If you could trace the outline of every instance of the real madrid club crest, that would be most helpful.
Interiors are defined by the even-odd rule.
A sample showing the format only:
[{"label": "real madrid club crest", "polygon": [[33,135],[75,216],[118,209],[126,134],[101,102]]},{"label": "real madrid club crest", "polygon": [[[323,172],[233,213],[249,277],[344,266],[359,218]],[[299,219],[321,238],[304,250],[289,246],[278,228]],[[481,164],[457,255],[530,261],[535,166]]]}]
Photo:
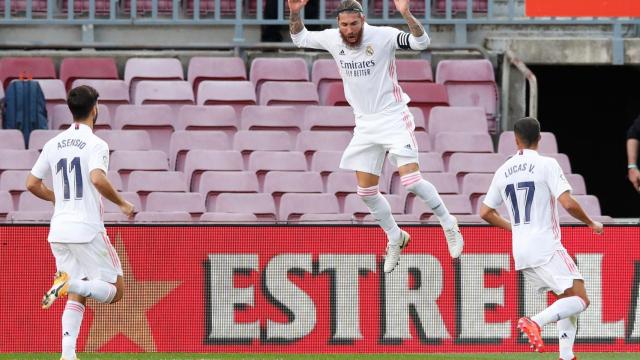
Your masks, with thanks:
[{"label": "real madrid club crest", "polygon": [[366,48],[366,52],[367,56],[373,56],[374,52],[372,45],[368,44]]}]

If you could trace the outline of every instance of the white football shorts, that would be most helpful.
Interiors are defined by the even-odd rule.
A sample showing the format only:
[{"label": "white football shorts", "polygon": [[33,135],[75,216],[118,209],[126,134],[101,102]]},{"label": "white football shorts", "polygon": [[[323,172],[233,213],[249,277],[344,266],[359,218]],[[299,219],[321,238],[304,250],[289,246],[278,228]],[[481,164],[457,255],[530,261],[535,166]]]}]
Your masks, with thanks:
[{"label": "white football shorts", "polygon": [[86,279],[90,280],[99,279],[111,283],[115,283],[118,275],[122,277],[123,273],[120,260],[114,248],[105,233],[99,232],[91,242],[85,243],[60,243],[50,242],[52,252],[55,258],[57,270],[66,272],[71,279]]},{"label": "white football shorts", "polygon": [[391,163],[397,167],[413,163],[418,163],[418,147],[414,133],[415,126],[413,116],[406,106],[398,110],[369,115],[356,115],[356,124],[353,137],[343,154],[340,164],[340,168],[368,173],[380,176],[387,151]]},{"label": "white football shorts", "polygon": [[568,254],[566,250],[562,249],[556,251],[548,262],[543,265],[531,268],[526,268],[521,271],[527,281],[534,286],[535,289],[541,293],[544,293],[550,290],[559,295],[563,293],[568,289],[572,287],[574,279],[583,280],[582,276],[573,260]]}]

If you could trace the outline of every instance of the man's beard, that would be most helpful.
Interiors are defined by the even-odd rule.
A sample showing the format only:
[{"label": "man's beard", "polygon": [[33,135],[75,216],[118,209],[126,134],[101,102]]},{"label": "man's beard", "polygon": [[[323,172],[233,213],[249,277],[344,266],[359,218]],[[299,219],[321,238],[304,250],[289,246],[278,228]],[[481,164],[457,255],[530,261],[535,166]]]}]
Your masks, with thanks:
[{"label": "man's beard", "polygon": [[340,33],[342,39],[345,44],[349,47],[355,48],[359,47],[362,41],[363,32],[363,28],[361,28],[361,29],[359,32],[356,37],[356,41],[353,43],[349,42],[346,36],[341,32]]}]

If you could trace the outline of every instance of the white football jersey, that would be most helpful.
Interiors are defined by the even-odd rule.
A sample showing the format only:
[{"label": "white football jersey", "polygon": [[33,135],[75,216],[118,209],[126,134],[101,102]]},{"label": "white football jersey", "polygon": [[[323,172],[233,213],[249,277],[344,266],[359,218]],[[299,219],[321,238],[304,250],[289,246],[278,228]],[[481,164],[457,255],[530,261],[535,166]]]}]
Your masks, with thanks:
[{"label": "white football jersey", "polygon": [[[414,43],[415,39],[412,35],[392,27],[378,26],[372,26],[364,23],[361,45],[357,48],[350,47],[345,44],[338,29],[329,29],[322,31],[309,31],[304,29],[297,34],[291,34],[295,46],[327,50],[332,55],[338,66],[343,81],[345,97],[354,110],[355,115],[366,115],[379,113],[385,110],[398,108],[407,104],[411,100],[402,90],[398,84],[395,60],[395,51],[401,47],[408,48],[410,43]],[[424,48],[429,41],[428,37],[425,33]]]},{"label": "white football jersey", "polygon": [[31,172],[36,177],[42,179],[49,170],[52,174],[53,189],[55,194],[55,209],[51,221],[49,234],[48,238],[49,242],[74,243],[83,243],[92,241],[98,233],[105,231],[102,218],[103,208],[101,196],[92,183],[90,177],[90,172],[95,169],[100,169],[107,173],[109,158],[109,151],[107,143],[95,135],[89,126],[75,123],[66,130],[47,142]]},{"label": "white football jersey", "polygon": [[543,265],[550,259],[556,250],[564,249],[561,243],[561,237],[556,200],[562,193],[573,190],[563,174],[561,167],[555,159],[539,155],[535,150],[520,150],[497,170],[483,203],[491,208],[496,209],[504,202],[509,212],[512,228],[512,248],[516,270]]}]

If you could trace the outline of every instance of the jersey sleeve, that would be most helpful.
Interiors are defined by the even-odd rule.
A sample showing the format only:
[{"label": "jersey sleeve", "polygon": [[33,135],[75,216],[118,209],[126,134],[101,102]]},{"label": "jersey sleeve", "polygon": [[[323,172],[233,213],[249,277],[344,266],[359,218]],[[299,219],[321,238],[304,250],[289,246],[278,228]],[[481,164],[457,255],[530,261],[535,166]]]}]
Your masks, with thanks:
[{"label": "jersey sleeve", "polygon": [[47,148],[43,149],[38,158],[36,162],[31,170],[31,174],[36,177],[40,179],[42,179],[46,176],[47,172],[49,169],[49,165],[47,157],[45,150]]},{"label": "jersey sleeve", "polygon": [[640,116],[638,116],[630,127],[627,132],[627,139],[633,139],[640,140]]},{"label": "jersey sleeve", "polygon": [[90,154],[89,161],[88,160],[89,173],[95,169],[99,169],[103,170],[106,174],[108,170],[109,160],[109,152],[108,145],[104,142],[98,142],[94,147],[94,148]]},{"label": "jersey sleeve", "polygon": [[430,43],[430,39],[426,32],[421,36],[417,38],[411,34],[389,26],[389,32],[391,36],[391,40],[395,47],[395,49],[414,50],[423,50],[427,48]]},{"label": "jersey sleeve", "polygon": [[299,33],[290,35],[294,44],[295,45],[300,48],[308,48],[328,50],[327,47],[327,43],[328,33],[329,29],[322,31],[308,31],[305,27]]},{"label": "jersey sleeve", "polygon": [[494,175],[493,179],[483,202],[486,206],[493,209],[497,209],[501,205],[503,201],[496,176]]},{"label": "jersey sleeve", "polygon": [[551,193],[553,194],[554,198],[558,198],[561,194],[567,191],[573,191],[571,186],[564,175],[562,169],[559,164],[555,159],[550,159],[550,162],[548,166],[547,176],[546,181],[549,187]]}]

